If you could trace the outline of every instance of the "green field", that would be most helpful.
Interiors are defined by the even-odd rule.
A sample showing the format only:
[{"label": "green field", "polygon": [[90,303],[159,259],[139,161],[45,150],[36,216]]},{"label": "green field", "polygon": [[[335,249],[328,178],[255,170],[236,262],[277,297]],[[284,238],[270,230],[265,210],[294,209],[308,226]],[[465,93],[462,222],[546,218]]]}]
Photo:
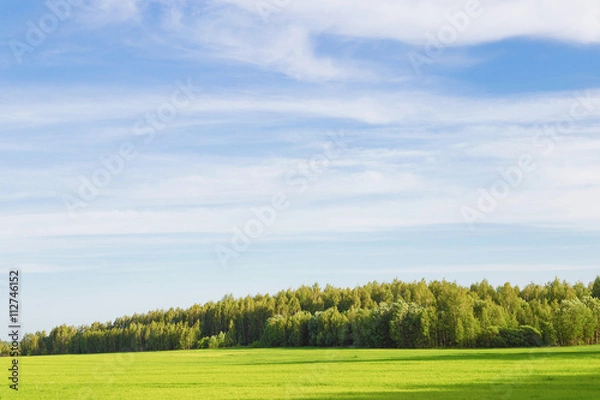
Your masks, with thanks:
[{"label": "green field", "polygon": [[[3,385],[0,398],[41,399],[146,399],[447,399],[596,399],[600,393],[600,346],[583,347],[485,350],[305,349],[236,349],[85,355],[24,357],[20,359],[20,381],[18,394],[8,388],[8,382]],[[2,358],[5,376],[10,362],[9,358]]]}]

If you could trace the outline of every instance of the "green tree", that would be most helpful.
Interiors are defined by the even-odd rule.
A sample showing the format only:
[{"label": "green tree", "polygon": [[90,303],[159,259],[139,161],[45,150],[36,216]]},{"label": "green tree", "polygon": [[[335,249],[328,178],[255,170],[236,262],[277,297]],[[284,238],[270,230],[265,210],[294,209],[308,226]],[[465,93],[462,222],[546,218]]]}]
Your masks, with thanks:
[{"label": "green tree", "polygon": [[598,299],[599,297],[600,299],[600,276],[597,276],[594,281],[591,288],[591,296]]},{"label": "green tree", "polygon": [[564,300],[560,303],[560,307],[555,316],[555,325],[559,344],[564,345],[577,345],[589,343],[593,340],[595,323],[592,311],[579,299]]},{"label": "green tree", "polygon": [[398,347],[405,348],[410,348],[431,347],[431,333],[432,320],[431,316],[434,312],[433,308],[429,308],[413,303],[408,304],[404,303],[395,303],[399,305],[395,310],[394,315],[390,323],[390,335]]}]

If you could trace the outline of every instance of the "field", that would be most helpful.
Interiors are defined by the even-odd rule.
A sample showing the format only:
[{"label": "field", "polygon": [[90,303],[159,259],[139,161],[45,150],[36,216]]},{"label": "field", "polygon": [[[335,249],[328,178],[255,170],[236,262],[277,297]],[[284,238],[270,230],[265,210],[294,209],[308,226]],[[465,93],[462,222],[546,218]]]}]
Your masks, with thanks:
[{"label": "field", "polygon": [[[41,399],[145,399],[366,399],[595,399],[600,391],[600,346],[584,347],[490,350],[378,350],[356,349],[236,349],[114,354],[25,357],[20,359],[19,394],[9,389],[6,376],[0,394],[0,398]],[[2,364],[7,377],[10,360],[3,357]]]}]

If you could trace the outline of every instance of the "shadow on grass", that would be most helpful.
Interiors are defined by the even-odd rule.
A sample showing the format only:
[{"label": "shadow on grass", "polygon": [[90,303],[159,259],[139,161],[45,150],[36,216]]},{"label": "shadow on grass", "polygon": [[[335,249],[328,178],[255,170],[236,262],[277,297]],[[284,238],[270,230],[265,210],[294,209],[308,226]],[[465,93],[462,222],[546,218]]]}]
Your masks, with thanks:
[{"label": "shadow on grass", "polygon": [[332,359],[325,358],[308,360],[290,360],[240,363],[236,365],[289,365],[336,363],[363,363],[396,362],[405,363],[418,362],[459,361],[490,360],[490,362],[497,361],[529,361],[543,359],[561,360],[572,359],[579,359],[590,356],[590,351],[581,351],[561,352],[545,351],[539,348],[535,350],[525,349],[521,351],[507,353],[503,351],[474,352],[466,351],[458,353],[449,350],[447,354],[431,354],[426,350],[422,350],[422,355],[416,354],[412,351],[410,355],[400,354],[394,357],[377,358],[370,355],[362,356],[359,352],[352,358],[342,358],[339,353]]},{"label": "shadow on grass", "polygon": [[411,388],[395,391],[382,391],[367,393],[345,392],[341,390],[339,394],[331,394],[316,396],[309,395],[295,398],[306,400],[322,400],[326,399],[339,400],[412,399],[462,399],[466,400],[507,399],[574,399],[581,400],[598,398],[600,391],[600,375],[575,375],[559,376],[540,375],[519,377],[514,382],[507,378],[493,380],[489,382],[476,384],[436,385],[432,387]]}]

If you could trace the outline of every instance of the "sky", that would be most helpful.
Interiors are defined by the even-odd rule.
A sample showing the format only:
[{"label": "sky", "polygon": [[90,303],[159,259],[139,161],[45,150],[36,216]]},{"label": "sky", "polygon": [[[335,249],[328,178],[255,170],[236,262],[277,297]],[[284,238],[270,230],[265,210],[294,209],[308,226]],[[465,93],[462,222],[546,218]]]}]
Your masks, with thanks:
[{"label": "sky", "polygon": [[230,293],[240,297],[316,283],[352,287],[372,281],[449,279],[464,285],[487,278],[493,285],[543,283],[555,278],[588,283],[599,273],[600,201],[600,3],[595,0],[206,0],[67,0],[33,1],[3,0],[0,15],[0,264],[5,272],[20,269],[23,325],[26,331],[48,330],[63,323],[77,326],[161,308],[180,307],[217,300]]}]

